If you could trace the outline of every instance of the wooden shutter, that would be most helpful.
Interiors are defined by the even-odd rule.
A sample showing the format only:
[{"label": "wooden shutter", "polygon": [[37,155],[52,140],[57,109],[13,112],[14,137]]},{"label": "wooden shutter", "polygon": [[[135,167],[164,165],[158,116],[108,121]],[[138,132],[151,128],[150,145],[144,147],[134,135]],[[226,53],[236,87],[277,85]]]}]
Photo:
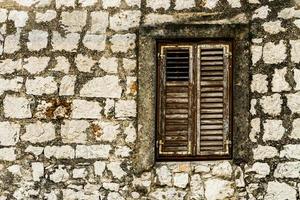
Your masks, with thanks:
[{"label": "wooden shutter", "polygon": [[229,155],[230,143],[229,137],[231,124],[230,118],[231,100],[230,94],[231,86],[231,75],[230,48],[229,44],[222,44],[218,45],[214,44],[204,44],[198,46],[198,59],[199,63],[197,69],[197,84],[198,82],[197,89],[197,125],[197,154],[202,155]]},{"label": "wooden shutter", "polygon": [[192,73],[192,46],[162,46],[159,58],[158,91],[158,102],[157,107],[158,115],[157,119],[158,131],[158,150],[159,155],[173,155],[184,156],[191,154],[192,128],[192,82],[193,78]]}]

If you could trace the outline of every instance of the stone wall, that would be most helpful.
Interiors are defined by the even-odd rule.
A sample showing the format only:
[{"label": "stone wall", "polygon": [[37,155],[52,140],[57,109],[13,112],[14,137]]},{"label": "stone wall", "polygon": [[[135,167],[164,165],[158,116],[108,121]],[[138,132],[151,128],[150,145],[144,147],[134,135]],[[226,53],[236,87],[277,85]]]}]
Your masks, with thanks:
[{"label": "stone wall", "polygon": [[[0,200],[11,199],[104,199],[111,200],[134,199],[204,199],[208,200],[223,199],[238,199],[295,200],[300,198],[300,16],[300,0],[103,0],[0,0],[0,196]],[[136,166],[134,161],[140,126],[137,122],[137,99],[138,91],[137,74],[139,28],[143,26],[162,27],[165,23],[182,24],[249,24],[250,31],[251,53],[249,71],[251,84],[249,118],[251,129],[243,137],[251,142],[248,160],[232,161],[175,162],[157,163],[140,173],[134,173]]]}]

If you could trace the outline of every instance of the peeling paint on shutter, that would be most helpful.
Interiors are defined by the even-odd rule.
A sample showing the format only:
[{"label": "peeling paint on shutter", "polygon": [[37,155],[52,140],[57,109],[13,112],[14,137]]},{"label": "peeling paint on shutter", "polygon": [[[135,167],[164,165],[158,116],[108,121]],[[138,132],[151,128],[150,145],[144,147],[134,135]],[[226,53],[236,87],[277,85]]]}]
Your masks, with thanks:
[{"label": "peeling paint on shutter", "polygon": [[197,118],[197,155],[229,155],[230,143],[229,137],[230,131],[230,106],[231,74],[230,51],[230,46],[226,44],[204,44],[198,46],[198,60],[199,62],[197,82],[197,111],[198,109]]},{"label": "peeling paint on shutter", "polygon": [[159,127],[158,142],[159,155],[191,155],[192,127],[193,122],[191,117],[192,113],[192,92],[191,85],[193,79],[192,72],[192,46],[161,46],[159,84],[160,94],[158,108],[159,113],[158,122]]}]

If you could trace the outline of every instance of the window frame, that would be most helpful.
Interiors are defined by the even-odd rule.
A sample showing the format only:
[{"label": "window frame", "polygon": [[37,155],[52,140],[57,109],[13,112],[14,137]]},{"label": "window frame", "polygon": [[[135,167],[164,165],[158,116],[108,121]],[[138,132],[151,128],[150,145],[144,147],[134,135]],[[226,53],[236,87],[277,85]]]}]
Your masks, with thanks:
[{"label": "window frame", "polygon": [[[137,96],[137,119],[136,121],[137,137],[135,145],[135,150],[133,154],[133,173],[139,174],[152,169],[156,164],[160,162],[155,159],[155,127],[156,83],[156,41],[163,39],[171,39],[175,38],[185,40],[186,38],[193,39],[232,39],[235,45],[233,51],[236,55],[233,61],[234,66],[233,83],[233,92],[234,90],[233,100],[235,103],[233,109],[233,141],[232,145],[233,154],[232,159],[234,164],[240,164],[250,162],[252,153],[251,142],[248,136],[250,131],[250,102],[251,98],[250,89],[250,72],[251,60],[250,47],[251,41],[249,21],[241,22],[230,22],[227,24],[220,24],[204,20],[202,23],[194,24],[188,22],[179,24],[175,23],[160,24],[153,26],[140,26],[137,39],[137,59],[138,63],[137,76],[137,81],[139,86]],[[203,162],[201,161],[192,161],[195,162]]]},{"label": "window frame", "polygon": [[[194,161],[217,160],[225,160],[232,159],[233,151],[232,145],[233,141],[233,126],[232,128],[233,120],[232,114],[233,100],[233,69],[234,71],[233,62],[234,54],[233,50],[234,46],[234,42],[231,37],[226,39],[214,38],[210,39],[204,38],[173,38],[169,39],[157,39],[156,42],[156,99],[155,113],[156,111],[155,120],[155,161]],[[159,105],[161,102],[161,91],[157,90],[161,88],[161,84],[160,73],[162,65],[160,62],[163,48],[168,48],[168,46],[172,48],[176,46],[181,47],[188,47],[192,49],[192,57],[188,59],[192,60],[192,62],[190,65],[192,72],[192,77],[193,87],[192,91],[193,95],[192,101],[198,101],[194,104],[198,107],[192,111],[193,116],[192,118],[193,122],[192,124],[194,127],[190,137],[193,138],[188,142],[191,142],[192,148],[192,155],[182,155],[166,154],[164,155],[159,153],[159,136],[158,132],[160,128],[160,116]],[[198,103],[200,93],[198,93],[196,89],[200,87],[199,82],[200,74],[197,68],[201,69],[200,68],[200,45],[209,45],[213,46],[222,45],[228,45],[229,51],[228,66],[229,70],[228,75],[229,75],[227,84],[228,88],[228,101],[229,111],[228,115],[229,119],[228,121],[229,125],[228,140],[231,144],[228,144],[228,154],[220,155],[201,155],[197,154],[197,150],[199,143],[198,138],[200,133],[198,129],[197,121],[198,115],[200,112],[199,101]]]}]

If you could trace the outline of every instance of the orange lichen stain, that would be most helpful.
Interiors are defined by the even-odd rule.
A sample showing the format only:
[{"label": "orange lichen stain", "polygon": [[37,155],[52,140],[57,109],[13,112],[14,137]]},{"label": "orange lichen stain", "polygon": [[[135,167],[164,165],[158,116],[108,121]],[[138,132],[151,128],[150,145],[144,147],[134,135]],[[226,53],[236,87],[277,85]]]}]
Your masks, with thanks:
[{"label": "orange lichen stain", "polygon": [[99,125],[95,124],[93,124],[91,125],[92,133],[96,136],[94,137],[99,137],[102,133],[102,129]]},{"label": "orange lichen stain", "polygon": [[135,94],[136,93],[138,89],[138,86],[135,80],[131,85],[130,88],[130,92],[131,94]]}]

